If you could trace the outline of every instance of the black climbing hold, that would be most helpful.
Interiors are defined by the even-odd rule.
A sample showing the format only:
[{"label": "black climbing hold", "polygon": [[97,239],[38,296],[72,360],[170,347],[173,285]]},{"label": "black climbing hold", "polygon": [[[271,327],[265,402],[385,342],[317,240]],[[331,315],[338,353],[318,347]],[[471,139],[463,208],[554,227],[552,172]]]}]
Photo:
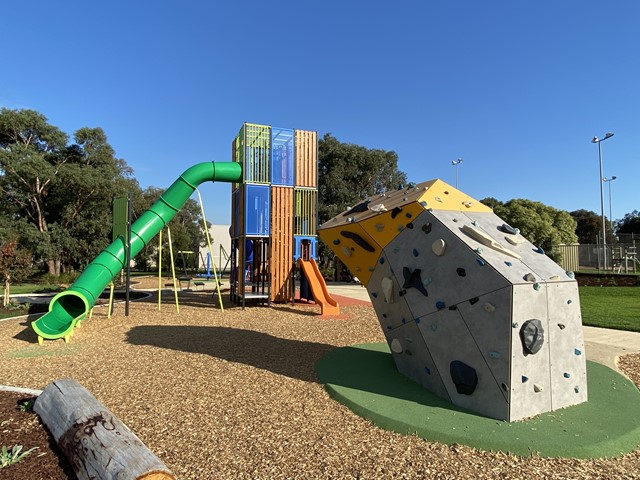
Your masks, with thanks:
[{"label": "black climbing hold", "polygon": [[453,311],[457,310],[457,306],[455,305],[451,305],[453,306],[449,306],[448,309],[452,311]]},{"label": "black climbing hold", "polygon": [[473,305],[479,301],[479,298],[477,297],[475,297],[469,300],[469,301],[471,305]]},{"label": "black climbing hold", "polygon": [[363,212],[368,210],[368,204],[370,203],[370,199],[360,203],[355,206],[343,214],[343,216],[347,216],[354,213],[358,213]]},{"label": "black climbing hold", "polygon": [[466,272],[464,268],[457,268],[456,270],[457,274],[461,277],[465,277],[466,276]]},{"label": "black climbing hold", "polygon": [[398,214],[402,211],[402,207],[396,207],[392,210],[391,215],[392,219],[395,219]]},{"label": "black climbing hold", "polygon": [[427,367],[425,367],[425,371],[429,376],[431,373],[431,372],[429,368]]},{"label": "black climbing hold", "polygon": [[561,323],[558,323],[557,325],[562,331],[565,327],[565,325]]},{"label": "black climbing hold", "polygon": [[410,229],[413,229],[414,227],[413,223],[411,222],[407,224],[406,227]]},{"label": "black climbing hold", "polygon": [[418,318],[419,319],[415,319],[416,324],[419,324],[420,323],[420,319]]},{"label": "black climbing hold", "polygon": [[459,394],[470,395],[475,391],[478,381],[476,370],[463,362],[455,360],[450,363],[450,372],[451,378]]},{"label": "black climbing hold", "polygon": [[375,252],[375,248],[369,244],[366,240],[356,233],[349,231],[344,230],[339,233],[344,237],[353,240],[357,245],[370,252]]},{"label": "black climbing hold", "polygon": [[422,227],[422,229],[425,234],[429,234],[431,232],[432,226],[430,222],[426,222]]},{"label": "black climbing hold", "polygon": [[506,392],[508,392],[508,387],[505,383],[501,383],[501,388]]},{"label": "black climbing hold", "polygon": [[520,330],[520,336],[525,356],[529,354],[537,354],[542,347],[544,342],[544,330],[541,321],[536,319],[525,321]]},{"label": "black climbing hold", "polygon": [[413,250],[412,252],[414,257],[417,257],[419,254],[418,250],[414,249]]},{"label": "black climbing hold", "polygon": [[519,230],[515,228],[514,228],[509,225],[505,223],[501,227],[502,231],[510,234],[515,235],[519,233]]},{"label": "black climbing hold", "polygon": [[412,354],[412,352],[410,350],[406,349],[405,348],[404,353],[407,355],[411,356]]},{"label": "black climbing hold", "polygon": [[415,288],[419,291],[425,296],[428,296],[428,293],[423,284],[421,278],[421,269],[416,269],[412,271],[407,267],[403,267],[403,272],[404,280],[403,289],[411,288]]}]

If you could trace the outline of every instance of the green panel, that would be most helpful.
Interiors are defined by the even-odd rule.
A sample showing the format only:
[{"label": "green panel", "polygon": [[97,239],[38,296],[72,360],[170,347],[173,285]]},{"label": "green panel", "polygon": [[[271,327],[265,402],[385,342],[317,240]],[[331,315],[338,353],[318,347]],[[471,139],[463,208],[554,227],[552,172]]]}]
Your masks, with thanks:
[{"label": "green panel", "polygon": [[269,171],[271,143],[271,126],[264,125],[245,123],[244,128],[243,162],[244,180],[248,182],[259,183],[269,183],[270,176]]},{"label": "green panel", "polygon": [[121,236],[126,239],[127,231],[128,201],[128,197],[120,197],[113,200],[113,228],[112,241]]}]

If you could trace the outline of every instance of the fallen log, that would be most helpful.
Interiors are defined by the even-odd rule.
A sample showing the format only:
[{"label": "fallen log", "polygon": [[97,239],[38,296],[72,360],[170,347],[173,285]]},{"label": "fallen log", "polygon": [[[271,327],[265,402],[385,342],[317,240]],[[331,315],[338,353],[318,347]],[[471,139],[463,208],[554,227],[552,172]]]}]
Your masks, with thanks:
[{"label": "fallen log", "polygon": [[131,430],[80,384],[69,378],[52,381],[36,399],[33,409],[40,417],[71,464],[79,480],[89,479],[102,480],[110,479],[129,480],[175,480],[174,476],[158,457],[153,454]]}]

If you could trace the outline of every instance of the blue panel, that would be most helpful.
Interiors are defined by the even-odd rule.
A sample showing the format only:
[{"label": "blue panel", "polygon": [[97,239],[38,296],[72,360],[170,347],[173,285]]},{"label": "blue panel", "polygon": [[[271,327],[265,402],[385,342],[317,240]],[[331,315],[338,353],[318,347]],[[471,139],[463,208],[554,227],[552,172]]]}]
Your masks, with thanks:
[{"label": "blue panel", "polygon": [[308,243],[310,246],[310,257],[316,259],[317,259],[317,237],[313,236],[294,236],[295,245],[294,246],[294,257],[297,261],[297,259],[303,256],[303,246]]},{"label": "blue panel", "polygon": [[245,235],[269,236],[270,232],[270,187],[267,185],[258,185],[246,184],[246,205],[245,228]]},{"label": "blue panel", "polygon": [[272,127],[271,146],[271,183],[275,185],[289,186],[293,186],[294,180],[294,130]]}]

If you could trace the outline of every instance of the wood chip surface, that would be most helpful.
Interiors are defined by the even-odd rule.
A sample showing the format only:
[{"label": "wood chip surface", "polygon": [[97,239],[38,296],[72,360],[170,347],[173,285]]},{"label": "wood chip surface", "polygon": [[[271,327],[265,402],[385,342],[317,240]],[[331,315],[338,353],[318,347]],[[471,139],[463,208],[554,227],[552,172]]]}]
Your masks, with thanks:
[{"label": "wood chip surface", "polygon": [[[106,308],[96,308],[92,319],[84,321],[69,344],[50,340],[40,347],[25,320],[0,321],[0,384],[42,389],[53,380],[67,376],[77,380],[110,409],[181,479],[419,479],[423,478],[526,479],[640,479],[640,450],[617,459],[592,460],[525,458],[500,453],[486,452],[460,445],[449,446],[381,430],[330,398],[314,375],[314,363],[332,348],[354,344],[385,341],[372,307],[344,307],[345,319],[329,320],[318,317],[316,308],[286,305],[271,307],[253,306],[242,309],[229,303],[225,294],[225,311],[221,312],[210,292],[181,292],[180,314],[176,314],[172,293],[165,290],[162,311],[158,311],[155,297],[132,303],[130,317],[125,317],[123,304],[118,304],[113,319],[107,319]],[[640,355],[626,355],[619,364],[638,383]],[[157,279],[148,279],[148,288],[157,287]]]}]

